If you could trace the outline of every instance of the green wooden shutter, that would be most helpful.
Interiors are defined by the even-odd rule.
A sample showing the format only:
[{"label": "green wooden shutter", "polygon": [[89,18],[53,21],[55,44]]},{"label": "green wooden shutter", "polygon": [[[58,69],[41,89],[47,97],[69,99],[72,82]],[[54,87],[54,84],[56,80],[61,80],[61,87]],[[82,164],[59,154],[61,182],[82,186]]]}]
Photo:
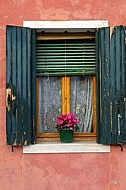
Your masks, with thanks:
[{"label": "green wooden shutter", "polygon": [[74,75],[95,75],[95,62],[96,64],[95,55],[95,39],[83,39],[77,40],[73,39],[75,40],[49,40],[37,41],[36,54],[36,64],[37,76],[60,76],[65,75],[69,76]]},{"label": "green wooden shutter", "polygon": [[12,26],[7,26],[6,29],[6,121],[7,143],[9,145],[27,145],[35,142],[35,81],[36,65],[35,61],[36,37],[35,31],[29,28],[25,28]]},{"label": "green wooden shutter", "polygon": [[104,144],[116,144],[125,143],[126,139],[126,63],[125,65],[126,60],[125,27],[119,26],[120,27],[109,28],[105,28],[99,29],[96,33],[97,64],[96,68],[97,78],[97,142]]}]

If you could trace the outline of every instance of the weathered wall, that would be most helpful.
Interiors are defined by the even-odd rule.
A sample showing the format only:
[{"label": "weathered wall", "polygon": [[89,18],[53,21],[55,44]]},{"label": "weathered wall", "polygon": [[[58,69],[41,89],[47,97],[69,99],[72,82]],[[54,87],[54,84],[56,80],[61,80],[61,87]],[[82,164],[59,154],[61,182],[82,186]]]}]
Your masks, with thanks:
[{"label": "weathered wall", "polygon": [[124,152],[121,152],[119,147],[111,147],[111,153],[104,153],[64,154],[38,154],[30,155],[22,154],[22,148],[15,148],[14,152],[11,152],[11,148],[6,146],[5,127],[6,129],[5,102],[5,77],[6,73],[5,60],[5,28],[7,24],[22,25],[23,20],[78,20],[105,19],[109,21],[109,25],[126,25],[126,0],[87,0],[49,0],[51,1],[43,0],[1,0],[0,3],[0,190],[67,190],[126,190],[126,148],[124,148]]}]

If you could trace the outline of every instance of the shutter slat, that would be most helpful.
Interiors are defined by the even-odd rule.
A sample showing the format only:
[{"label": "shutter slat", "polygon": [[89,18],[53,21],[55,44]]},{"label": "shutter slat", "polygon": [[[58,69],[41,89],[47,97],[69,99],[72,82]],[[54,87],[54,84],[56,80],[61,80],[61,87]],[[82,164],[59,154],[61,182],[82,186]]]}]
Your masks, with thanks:
[{"label": "shutter slat", "polygon": [[101,99],[101,84],[100,86],[101,72],[100,74],[101,70],[101,66],[100,51],[101,47],[100,38],[100,33],[97,29],[95,35],[95,37],[96,41],[95,39],[96,43],[96,106],[97,104],[96,108],[97,124],[97,129],[96,127],[97,133],[97,139],[96,137],[97,143],[101,143],[101,139],[102,137],[101,132],[102,134],[101,119],[101,103],[100,105]]},{"label": "shutter slat", "polygon": [[[31,119],[32,121],[31,114],[32,106],[32,102],[31,89],[32,91],[31,85],[32,87],[31,78],[31,74],[32,76],[31,71],[32,73],[31,64],[31,32],[32,31],[28,30],[26,32],[27,43],[26,47],[27,59],[26,57],[27,63],[27,86],[26,90],[27,88],[27,113],[26,115],[28,119],[29,117],[29,126],[33,126],[30,124],[32,123]],[[32,140],[31,135],[31,131],[32,127],[28,129],[26,126],[27,136],[27,144],[30,144]]]},{"label": "shutter slat", "polygon": [[28,56],[26,51],[27,49],[26,45],[27,39],[26,32],[26,28],[24,28],[22,32],[22,40],[23,38],[22,45],[22,71],[23,69],[22,76],[23,74],[22,79],[22,84],[23,88],[22,91],[22,95],[23,103],[22,101],[23,111],[22,109],[23,113],[23,124],[22,122],[23,127],[22,128],[23,142],[27,144],[27,128],[26,128],[28,125],[28,119],[30,118],[27,118],[27,99],[28,101],[27,94],[27,73],[28,75],[27,70],[27,56]]},{"label": "shutter slat", "polygon": [[106,96],[104,105],[106,110],[105,125],[105,130],[107,135],[106,136],[106,142],[110,144],[111,131],[111,127],[109,127],[107,126],[111,124],[110,115],[111,115],[110,112],[110,108],[111,104],[110,99],[111,98],[110,95],[111,78],[110,71],[110,28],[106,28],[106,30],[104,32],[105,37],[106,41],[105,46],[105,54],[104,67],[105,75],[104,77],[106,78],[105,87],[106,91],[105,89],[105,96]]},{"label": "shutter slat", "polygon": [[[102,105],[100,106],[104,107],[105,105],[105,100],[104,91],[105,87],[104,78],[105,71],[104,68],[105,70],[104,64],[105,66],[104,62],[105,58],[104,45],[104,29],[101,29],[100,35],[101,49],[100,49],[102,54],[101,59],[101,71],[102,69],[101,78],[101,94],[102,92],[101,97],[101,103]],[[106,142],[105,141],[106,136],[102,134],[105,134],[105,113],[105,109],[103,109],[102,112],[102,126],[104,126],[104,127],[102,127],[101,133],[102,137],[102,141]]]},{"label": "shutter slat", "polygon": [[[124,64],[126,60],[126,27],[122,28],[124,27],[121,27],[121,56],[122,54],[121,59],[121,68],[122,72],[121,83],[121,96],[124,97],[126,97],[126,66],[125,66],[126,64]],[[122,132],[123,136],[123,140],[125,140],[125,145],[126,143],[126,103],[124,98],[123,99],[123,103],[121,105],[121,114],[123,119],[123,123],[122,126],[123,124]]]},{"label": "shutter slat", "polygon": [[[18,125],[17,132],[17,144],[21,144],[20,143],[22,140],[22,134],[21,136],[22,130],[22,119],[21,121],[22,115],[22,104],[20,95],[20,91],[21,93],[23,88],[22,83],[22,81],[21,83],[22,79],[21,72],[18,72],[17,83],[18,88],[17,97],[17,121]],[[17,28],[17,37],[18,41],[17,48],[17,71],[19,71],[20,70],[22,66],[21,49],[21,28]]]},{"label": "shutter slat", "polygon": [[36,140],[36,124],[35,120],[36,116],[36,32],[37,31],[33,30],[31,32],[31,72],[32,76],[31,77],[32,83],[31,90],[32,88],[31,93],[31,98],[32,96],[31,100],[32,104],[31,102],[32,107],[31,110],[32,111],[31,116],[32,117],[31,124],[32,128],[31,126],[31,143],[34,144],[35,144]]},{"label": "shutter slat", "polygon": [[[17,46],[16,41],[16,28],[12,28],[12,48],[11,46],[12,56],[11,65],[13,68],[14,69],[10,68],[12,69],[12,78],[11,83],[12,81],[12,87],[11,85],[12,92],[15,96],[16,92],[17,80],[17,66],[16,57],[17,59],[16,54],[15,56]],[[14,101],[11,102],[12,106],[12,115],[11,113],[12,119],[12,130],[11,128],[12,132],[11,130],[12,136],[12,142],[15,143],[15,139],[17,139],[16,132],[16,109],[15,111],[16,107],[15,109],[16,105],[16,102]]]},{"label": "shutter slat", "polygon": [[110,65],[111,82],[111,87],[113,88],[110,88],[111,100],[111,118],[112,124],[111,129],[112,127],[111,143],[113,143],[113,145],[116,138],[116,134],[113,134],[116,132],[114,132],[115,130],[114,129],[117,124],[117,120],[113,119],[115,118],[116,106],[115,100],[116,98],[115,80],[115,72],[116,68],[115,61],[116,61],[115,56],[115,49],[113,48],[115,43],[114,33],[113,35],[112,33],[111,44],[111,63],[115,63]]},{"label": "shutter slat", "polygon": [[[7,46],[6,53],[6,87],[7,89],[10,88],[11,84],[11,65],[12,67],[11,60],[11,46],[12,42],[11,31],[10,27],[8,26],[6,30],[6,48]],[[7,138],[7,142],[8,144],[12,144],[11,135],[11,128],[12,124],[11,113],[11,109],[9,113],[7,106],[6,108],[6,128]]]}]

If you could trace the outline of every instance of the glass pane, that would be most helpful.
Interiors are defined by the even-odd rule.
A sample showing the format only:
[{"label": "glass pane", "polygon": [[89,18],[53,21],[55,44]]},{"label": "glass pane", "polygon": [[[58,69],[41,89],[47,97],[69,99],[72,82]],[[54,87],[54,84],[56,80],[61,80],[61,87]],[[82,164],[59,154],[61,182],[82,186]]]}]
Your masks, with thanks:
[{"label": "glass pane", "polygon": [[76,115],[80,122],[78,125],[79,127],[79,131],[77,132],[84,132],[90,133],[88,132],[93,132],[92,121],[92,77],[88,76],[78,76],[74,77],[71,77],[70,83],[71,95],[71,113],[77,114]]},{"label": "glass pane", "polygon": [[53,127],[56,126],[56,118],[60,113],[61,115],[61,78],[59,77],[41,77],[43,78],[39,78],[39,133],[53,133],[58,131]]}]

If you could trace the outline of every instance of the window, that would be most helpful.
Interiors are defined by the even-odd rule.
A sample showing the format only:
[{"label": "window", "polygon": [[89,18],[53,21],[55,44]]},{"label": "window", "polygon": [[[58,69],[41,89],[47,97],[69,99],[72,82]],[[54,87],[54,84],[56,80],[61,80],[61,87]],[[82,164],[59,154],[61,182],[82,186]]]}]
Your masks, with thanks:
[{"label": "window", "polygon": [[90,32],[81,34],[77,33],[75,34],[66,32],[64,33],[42,34],[37,35],[36,55],[36,59],[37,87],[37,113],[37,137],[44,137],[47,141],[47,137],[53,137],[55,138],[59,136],[55,127],[56,125],[56,117],[61,114],[72,113],[76,114],[80,122],[78,125],[80,130],[74,134],[74,139],[79,138],[82,140],[83,136],[90,137],[95,137],[96,135],[96,89],[95,91],[96,85],[95,68],[96,64],[95,47],[95,34]]},{"label": "window", "polygon": [[[72,88],[74,88],[75,83],[79,89],[82,86],[77,84],[85,82],[83,75],[78,75],[74,77],[70,75],[64,76],[46,76],[46,79],[38,79],[40,80],[36,86],[36,31],[34,29],[19,27],[7,26],[7,71],[6,86],[7,90],[6,99],[6,117],[7,125],[6,123],[7,131],[7,144],[12,145],[21,145],[35,143],[36,139],[36,126],[35,122],[36,112],[35,114],[36,106],[36,87],[38,85],[42,86],[45,81],[46,80],[46,85],[48,78],[52,85],[54,77],[58,77],[56,81],[57,85],[59,89],[66,89],[72,92]],[[125,88],[125,59],[125,27],[121,26],[119,27],[115,27],[112,29],[108,27],[96,30],[96,77],[96,83],[92,82],[93,90],[96,84],[96,92],[91,93],[96,95],[96,116],[97,125],[96,123],[97,142],[104,144],[116,144],[125,143],[125,130]],[[73,93],[69,93],[70,95],[70,101],[74,102]],[[95,81],[94,75],[92,75],[92,80],[89,79],[89,81]],[[61,107],[65,109],[64,103],[61,102]],[[67,101],[68,106],[74,104]],[[71,82],[72,85],[68,85],[70,80]],[[64,99],[69,96],[64,95]],[[91,96],[95,99],[95,95]],[[73,107],[68,109],[74,109],[74,105]],[[93,115],[95,112],[93,110]]]}]

